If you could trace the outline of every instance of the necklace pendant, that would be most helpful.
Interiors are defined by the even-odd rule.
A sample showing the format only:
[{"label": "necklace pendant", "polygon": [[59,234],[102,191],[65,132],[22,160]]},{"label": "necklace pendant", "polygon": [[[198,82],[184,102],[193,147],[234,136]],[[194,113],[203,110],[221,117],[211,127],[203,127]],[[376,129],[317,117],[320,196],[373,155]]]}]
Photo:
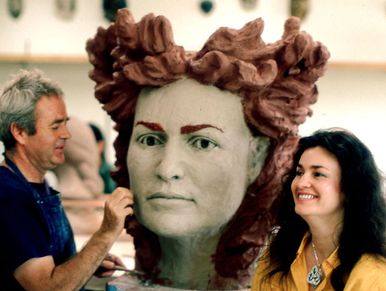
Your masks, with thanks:
[{"label": "necklace pendant", "polygon": [[323,279],[324,276],[321,267],[314,265],[311,269],[307,276],[307,281],[312,287],[312,288],[316,289]]}]

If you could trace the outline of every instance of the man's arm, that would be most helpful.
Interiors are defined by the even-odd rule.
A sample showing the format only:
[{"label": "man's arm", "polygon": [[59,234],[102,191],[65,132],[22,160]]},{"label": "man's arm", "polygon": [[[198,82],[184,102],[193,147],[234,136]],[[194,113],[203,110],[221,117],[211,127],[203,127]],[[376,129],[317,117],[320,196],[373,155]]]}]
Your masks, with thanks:
[{"label": "man's arm", "polygon": [[15,270],[14,275],[17,281],[27,290],[77,290],[84,286],[94,273],[101,263],[117,238],[123,230],[125,217],[132,214],[133,210],[129,206],[133,204],[132,194],[126,188],[117,188],[105,203],[104,216],[100,229],[93,235],[85,246],[78,254],[61,265],[55,266],[52,256],[31,259],[24,263]]}]

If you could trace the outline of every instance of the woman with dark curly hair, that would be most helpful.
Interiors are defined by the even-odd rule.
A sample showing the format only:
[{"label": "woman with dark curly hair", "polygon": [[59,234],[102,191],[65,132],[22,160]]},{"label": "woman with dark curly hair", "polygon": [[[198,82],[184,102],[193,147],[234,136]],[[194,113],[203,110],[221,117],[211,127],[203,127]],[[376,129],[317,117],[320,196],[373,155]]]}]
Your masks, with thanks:
[{"label": "woman with dark curly hair", "polygon": [[282,40],[267,45],[261,38],[263,21],[258,19],[247,24],[239,30],[219,28],[198,52],[188,52],[174,43],[171,26],[166,17],[149,14],[136,23],[128,10],[124,9],[118,12],[116,21],[106,29],[99,28],[96,36],[87,43],[87,51],[93,68],[89,76],[96,82],[95,95],[115,122],[118,136],[114,144],[116,152],[116,171],[113,175],[119,186],[130,187],[135,197],[135,219],[127,220],[127,230],[134,238],[136,253],[136,269],[144,272],[144,279],[157,284],[189,289],[239,289],[249,287],[254,264],[275,216],[270,210],[272,201],[280,191],[282,175],[290,168],[293,152],[298,140],[298,127],[312,113],[310,107],[317,99],[316,80],[324,73],[329,53],[321,43],[313,41],[308,34],[299,30],[299,19],[293,18],[287,20]]},{"label": "woman with dark curly hair", "polygon": [[253,290],[350,290],[355,291],[386,290],[385,276],[386,272],[386,210],[381,175],[369,150],[355,135],[343,129],[320,130],[308,137],[301,138],[294,159],[293,165],[284,185],[282,194],[277,198],[278,214],[277,227],[267,251],[263,254],[253,281]]}]

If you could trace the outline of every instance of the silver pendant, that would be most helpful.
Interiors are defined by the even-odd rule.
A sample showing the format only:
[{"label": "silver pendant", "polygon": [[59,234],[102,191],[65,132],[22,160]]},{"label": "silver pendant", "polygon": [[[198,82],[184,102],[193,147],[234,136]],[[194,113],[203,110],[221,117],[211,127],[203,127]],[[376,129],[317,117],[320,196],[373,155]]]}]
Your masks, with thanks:
[{"label": "silver pendant", "polygon": [[307,277],[307,281],[315,290],[319,284],[320,284],[324,277],[322,269],[319,266],[315,265],[314,265],[309,273],[308,273]]}]

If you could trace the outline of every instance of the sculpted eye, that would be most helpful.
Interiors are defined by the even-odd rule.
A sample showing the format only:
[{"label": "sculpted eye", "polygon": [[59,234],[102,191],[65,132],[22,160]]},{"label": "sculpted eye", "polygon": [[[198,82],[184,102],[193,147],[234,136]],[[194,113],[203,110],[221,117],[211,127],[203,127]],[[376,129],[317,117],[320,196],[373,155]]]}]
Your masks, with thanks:
[{"label": "sculpted eye", "polygon": [[138,142],[147,146],[154,146],[164,144],[164,139],[156,135],[152,134],[147,134],[145,135],[140,135],[142,136],[138,137],[137,142]]},{"label": "sculpted eye", "polygon": [[218,147],[218,144],[212,140],[204,137],[194,137],[188,142],[195,148],[201,150],[210,150],[214,148]]}]

